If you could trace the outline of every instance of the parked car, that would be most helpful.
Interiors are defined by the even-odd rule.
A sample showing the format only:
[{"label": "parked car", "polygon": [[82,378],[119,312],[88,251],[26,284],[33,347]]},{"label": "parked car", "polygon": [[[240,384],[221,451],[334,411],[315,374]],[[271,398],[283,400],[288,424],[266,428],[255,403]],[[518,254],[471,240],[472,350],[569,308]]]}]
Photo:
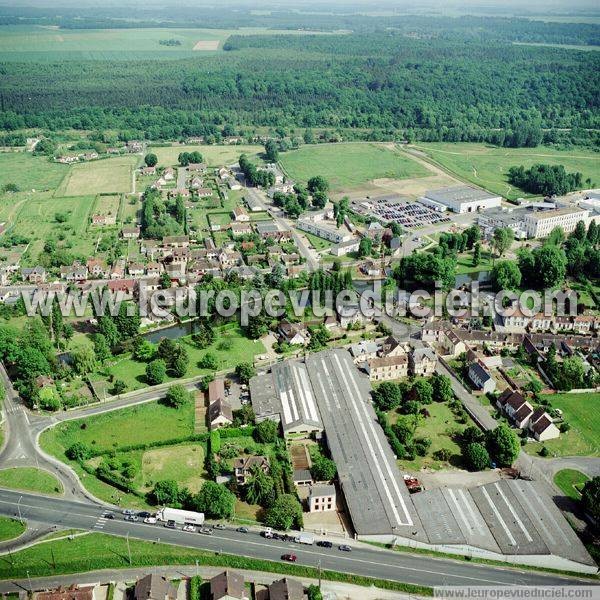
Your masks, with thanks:
[{"label": "parked car", "polygon": [[139,519],[139,517],[133,514],[126,514],[124,518],[125,521],[137,522]]},{"label": "parked car", "polygon": [[282,560],[290,562],[296,562],[297,560],[297,556],[294,554],[283,554],[281,558]]},{"label": "parked car", "polygon": [[198,532],[205,535],[211,535],[213,534],[213,530],[211,528],[203,527],[199,529]]},{"label": "parked car", "polygon": [[165,524],[164,526],[167,528],[174,529],[176,529],[176,525],[175,521],[171,520],[168,520]]},{"label": "parked car", "polygon": [[250,530],[246,527],[243,526],[236,528],[236,532],[244,533],[248,533],[249,531]]},{"label": "parked car", "polygon": [[196,528],[192,525],[184,525],[182,529],[183,531],[190,532],[196,532]]},{"label": "parked car", "polygon": [[144,523],[151,524],[156,524],[157,522],[157,521],[156,517],[149,516],[145,518],[144,519]]},{"label": "parked car", "polygon": [[348,545],[343,544],[338,546],[339,550],[345,552],[351,552],[352,550],[350,546]]},{"label": "parked car", "polygon": [[227,529],[225,525],[221,523],[218,523],[214,525],[215,530],[216,529],[223,530]]},{"label": "parked car", "polygon": [[328,548],[332,548],[333,546],[332,542],[324,540],[320,540],[316,542],[316,545],[321,547]]},{"label": "parked car", "polygon": [[123,515],[134,515],[135,513],[135,511],[131,509],[124,509],[122,512]]}]

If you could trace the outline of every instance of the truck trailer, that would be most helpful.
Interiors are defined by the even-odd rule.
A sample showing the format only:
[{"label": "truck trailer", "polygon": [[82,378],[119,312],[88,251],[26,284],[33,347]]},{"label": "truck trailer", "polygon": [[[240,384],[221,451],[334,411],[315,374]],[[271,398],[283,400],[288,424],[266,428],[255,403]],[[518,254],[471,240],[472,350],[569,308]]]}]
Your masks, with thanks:
[{"label": "truck trailer", "polygon": [[177,524],[183,525],[188,524],[199,526],[204,525],[204,513],[200,513],[196,512],[166,507],[161,509],[157,512],[156,517],[159,521],[167,522],[172,521]]},{"label": "truck trailer", "polygon": [[314,543],[314,534],[306,532],[302,532],[299,536],[296,537],[295,542],[300,544],[313,545]]}]

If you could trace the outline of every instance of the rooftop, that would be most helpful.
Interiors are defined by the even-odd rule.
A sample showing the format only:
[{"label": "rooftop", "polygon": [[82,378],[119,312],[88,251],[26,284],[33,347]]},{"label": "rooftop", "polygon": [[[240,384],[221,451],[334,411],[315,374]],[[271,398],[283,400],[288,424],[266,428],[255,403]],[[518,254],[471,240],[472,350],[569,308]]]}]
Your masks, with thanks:
[{"label": "rooftop", "polygon": [[448,202],[469,202],[486,200],[499,197],[497,194],[493,194],[481,189],[466,185],[457,185],[428,191],[423,195],[427,198],[445,204]]}]

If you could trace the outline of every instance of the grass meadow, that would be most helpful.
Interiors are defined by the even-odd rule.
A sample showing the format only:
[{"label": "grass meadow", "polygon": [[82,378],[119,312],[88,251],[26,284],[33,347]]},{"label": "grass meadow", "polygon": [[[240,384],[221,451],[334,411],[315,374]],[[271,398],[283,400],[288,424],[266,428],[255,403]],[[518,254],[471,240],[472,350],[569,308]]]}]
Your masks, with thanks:
[{"label": "grass meadow", "polygon": [[374,179],[402,179],[428,176],[430,172],[407,156],[380,144],[364,143],[338,143],[330,144],[307,145],[295,150],[280,154],[280,162],[291,178],[304,182],[316,175],[321,175],[329,181],[332,191],[340,191],[360,186]]},{"label": "grass meadow", "polygon": [[61,483],[56,477],[47,471],[33,467],[16,467],[0,470],[0,487],[36,492],[48,495],[62,495],[64,491]]},{"label": "grass meadow", "polygon": [[264,150],[262,146],[245,144],[238,145],[185,145],[150,147],[149,150],[157,155],[160,166],[172,166],[177,165],[179,153],[188,152],[199,151],[202,155],[205,162],[212,166],[219,167],[237,162],[241,154],[245,154],[252,160],[257,163],[262,162],[261,154]]},{"label": "grass meadow", "polygon": [[581,491],[584,485],[590,479],[583,473],[573,469],[564,469],[557,472],[554,476],[554,483],[564,492],[566,496],[574,500],[578,500],[581,499]]},{"label": "grass meadow", "polygon": [[537,163],[552,164],[562,164],[568,172],[582,172],[584,181],[589,177],[596,186],[600,183],[598,176],[600,172],[600,154],[580,147],[569,151],[560,151],[549,147],[525,148],[503,148],[473,143],[418,143],[415,147],[424,152],[437,163],[459,177],[510,199],[532,196],[508,183],[507,174],[509,167],[522,165],[527,168]]},{"label": "grass meadow", "polygon": [[56,196],[76,196],[85,194],[108,193],[126,193],[131,192],[133,170],[139,160],[139,155],[126,155],[118,157],[74,164],[56,191]]},{"label": "grass meadow", "polygon": [[14,183],[23,191],[29,191],[34,190],[38,191],[55,190],[69,171],[70,166],[49,161],[47,157],[33,156],[29,153],[21,152],[0,153],[0,187],[8,183]]}]

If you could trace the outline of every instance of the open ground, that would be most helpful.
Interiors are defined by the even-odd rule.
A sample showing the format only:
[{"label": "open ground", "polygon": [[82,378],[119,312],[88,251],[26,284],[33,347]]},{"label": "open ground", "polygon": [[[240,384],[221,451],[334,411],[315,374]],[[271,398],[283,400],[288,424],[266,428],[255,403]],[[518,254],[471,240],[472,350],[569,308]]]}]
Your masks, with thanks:
[{"label": "open ground", "polygon": [[133,169],[139,161],[139,155],[126,155],[118,157],[81,163],[73,165],[56,192],[56,196],[75,196],[90,193],[126,193],[131,191]]}]

